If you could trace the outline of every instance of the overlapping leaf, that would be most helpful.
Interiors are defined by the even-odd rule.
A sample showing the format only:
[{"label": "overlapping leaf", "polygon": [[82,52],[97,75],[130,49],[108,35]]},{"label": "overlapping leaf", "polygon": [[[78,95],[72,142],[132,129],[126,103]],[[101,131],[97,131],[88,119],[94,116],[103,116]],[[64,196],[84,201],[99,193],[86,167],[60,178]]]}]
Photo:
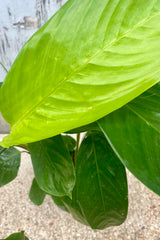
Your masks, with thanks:
[{"label": "overlapping leaf", "polygon": [[160,195],[160,84],[157,84],[146,92],[122,108],[112,113],[98,121],[99,125],[100,126],[115,152],[119,158],[130,171],[142,182],[148,187],[155,192]]},{"label": "overlapping leaf", "polygon": [[75,139],[70,136],[66,135],[63,135],[62,137],[66,147],[67,148],[69,152],[73,152],[76,146],[76,142]]},{"label": "overlapping leaf", "polygon": [[38,205],[38,206],[42,204],[46,195],[46,194],[39,186],[35,178],[34,178],[32,182],[32,185],[29,193],[29,197],[32,202],[36,205]]},{"label": "overlapping leaf", "polygon": [[69,152],[64,143],[61,135],[52,138],[29,144],[29,148],[31,156],[33,166],[36,180],[40,188],[47,193],[57,196],[66,196],[64,195],[70,196],[73,188],[75,184],[75,172],[72,160],[69,154]]},{"label": "overlapping leaf", "polygon": [[98,122],[93,122],[93,123],[86,125],[82,126],[78,128],[73,129],[68,131],[67,133],[72,133],[70,134],[85,132],[90,131],[94,131],[92,130],[97,131],[99,131],[99,127],[97,123]]},{"label": "overlapping leaf", "polygon": [[7,149],[0,146],[0,187],[8,183],[14,179],[15,178],[16,178],[19,168],[20,164],[20,152],[16,149],[13,147],[11,147]]},{"label": "overlapping leaf", "polygon": [[93,133],[86,137],[83,141],[80,147],[76,162],[76,184],[72,194],[72,200],[66,197],[62,198],[53,198],[58,205],[66,208],[73,216],[76,219],[84,224],[88,225],[95,229],[103,229],[110,226],[120,225],[126,218],[127,212],[128,203],[126,173],[123,165],[114,153],[109,145],[106,140],[102,133]]},{"label": "overlapping leaf", "polygon": [[2,145],[7,146],[36,141],[53,136],[66,131],[90,123],[119,108],[134,98],[159,81],[160,47],[159,40],[160,30],[160,0],[154,0],[139,1],[129,0],[70,0],[26,43],[21,51],[8,74],[0,92],[0,103],[2,114],[6,120],[11,126],[11,133],[8,137],[4,138]]}]

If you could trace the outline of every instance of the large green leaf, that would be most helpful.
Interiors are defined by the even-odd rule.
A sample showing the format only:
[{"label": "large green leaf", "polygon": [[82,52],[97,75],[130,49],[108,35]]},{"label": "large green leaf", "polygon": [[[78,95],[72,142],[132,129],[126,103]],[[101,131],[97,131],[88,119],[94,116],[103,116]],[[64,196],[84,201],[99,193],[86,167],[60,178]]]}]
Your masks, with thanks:
[{"label": "large green leaf", "polygon": [[0,187],[8,183],[14,179],[15,178],[16,178],[19,168],[20,164],[20,152],[16,149],[12,147],[11,147],[7,149],[0,146]]},{"label": "large green leaf", "polygon": [[130,171],[141,181],[148,187],[155,192],[160,195],[160,84],[157,84],[146,92],[122,108],[112,113],[98,121],[99,125],[110,143],[115,152],[119,158]]},{"label": "large green leaf", "polygon": [[7,76],[0,92],[0,101],[1,111],[6,121],[10,123],[11,127],[11,133],[1,144],[6,147],[23,143],[36,141],[56,135],[92,122],[119,108],[149,88],[160,80],[159,70],[160,58],[160,14],[160,0],[141,0],[137,1],[131,0],[69,0],[25,45],[18,56]]},{"label": "large green leaf", "polygon": [[63,136],[59,135],[52,138],[29,144],[29,148],[35,175],[35,177],[40,188],[44,191],[52,195],[59,196],[63,196],[67,195],[70,196],[73,188],[75,184],[75,172],[73,162],[65,145],[62,137]]},{"label": "large green leaf", "polygon": [[102,133],[92,133],[85,138],[82,143],[77,157],[76,166],[76,184],[72,196],[72,200],[66,197],[58,199],[58,205],[67,207],[68,211],[72,213],[73,217],[78,220],[84,224],[88,225],[95,229],[103,229],[110,226],[120,225],[125,219],[127,214],[128,201],[127,194],[127,185],[125,169],[123,165],[114,153]]},{"label": "large green leaf", "polygon": [[[22,231],[18,233],[15,233],[6,238],[5,240],[29,240],[26,236],[25,238],[24,231]],[[0,239],[0,240],[4,240],[5,239]]]},{"label": "large green leaf", "polygon": [[42,204],[46,195],[46,194],[39,186],[35,178],[34,178],[32,182],[32,185],[29,193],[29,197],[32,202],[36,205],[38,205],[38,206]]}]

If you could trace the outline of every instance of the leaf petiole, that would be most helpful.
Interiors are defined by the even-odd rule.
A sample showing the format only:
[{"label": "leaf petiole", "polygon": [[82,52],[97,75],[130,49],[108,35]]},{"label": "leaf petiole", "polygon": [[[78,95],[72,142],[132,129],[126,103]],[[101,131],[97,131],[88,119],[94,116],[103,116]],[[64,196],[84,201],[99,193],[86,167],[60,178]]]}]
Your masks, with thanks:
[{"label": "leaf petiole", "polygon": [[0,64],[6,72],[7,74],[8,72],[8,71],[4,65],[0,62]]},{"label": "leaf petiole", "polygon": [[80,139],[80,133],[77,133],[77,134],[76,138],[77,136],[76,146],[74,160],[74,165],[76,162],[77,154],[78,152]]}]

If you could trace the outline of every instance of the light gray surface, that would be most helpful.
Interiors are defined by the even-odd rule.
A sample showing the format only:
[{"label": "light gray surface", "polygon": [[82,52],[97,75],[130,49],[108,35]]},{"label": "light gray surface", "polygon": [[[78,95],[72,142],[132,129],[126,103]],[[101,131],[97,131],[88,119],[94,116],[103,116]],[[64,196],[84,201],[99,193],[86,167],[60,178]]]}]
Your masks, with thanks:
[{"label": "light gray surface", "polygon": [[[0,0],[0,60],[8,70],[9,70],[15,58],[24,44],[38,29],[40,27],[64,4],[68,0],[10,0]],[[4,80],[6,74],[0,65],[0,82]]]},{"label": "light gray surface", "polygon": [[32,182],[33,174],[30,158],[27,154],[23,153],[22,156],[22,160],[20,170],[17,178],[13,181],[0,189],[0,238],[5,238],[10,234],[17,231],[24,230],[26,231],[26,235],[32,240],[143,240],[160,240],[160,197],[153,193],[137,180],[128,172],[129,192],[129,202],[130,200],[128,217],[124,224],[118,227],[111,227],[102,231],[95,231],[73,220],[69,214],[64,212],[54,205],[54,204],[49,196],[47,196],[42,206],[38,207],[31,203],[28,197],[29,190]]},{"label": "light gray surface", "polygon": [[9,133],[10,129],[10,127],[8,123],[4,120],[0,112],[0,134],[3,133]]}]

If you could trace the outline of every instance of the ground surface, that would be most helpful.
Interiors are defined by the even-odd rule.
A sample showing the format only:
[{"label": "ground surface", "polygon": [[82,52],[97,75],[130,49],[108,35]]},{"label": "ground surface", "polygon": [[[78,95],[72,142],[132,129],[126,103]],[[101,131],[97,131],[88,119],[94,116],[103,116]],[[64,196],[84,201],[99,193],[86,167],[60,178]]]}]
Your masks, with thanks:
[{"label": "ground surface", "polygon": [[17,178],[13,181],[0,189],[0,239],[5,238],[12,233],[22,230],[25,230],[27,236],[32,240],[143,240],[160,240],[160,197],[149,190],[129,173],[128,172],[129,196],[129,201],[130,201],[128,217],[124,224],[118,227],[111,227],[102,231],[94,231],[89,228],[82,225],[73,220],[70,215],[60,210],[54,204],[49,196],[47,196],[42,206],[38,207],[30,202],[28,195],[33,176],[33,172],[30,157],[24,153],[22,155],[22,160],[20,170]]}]

